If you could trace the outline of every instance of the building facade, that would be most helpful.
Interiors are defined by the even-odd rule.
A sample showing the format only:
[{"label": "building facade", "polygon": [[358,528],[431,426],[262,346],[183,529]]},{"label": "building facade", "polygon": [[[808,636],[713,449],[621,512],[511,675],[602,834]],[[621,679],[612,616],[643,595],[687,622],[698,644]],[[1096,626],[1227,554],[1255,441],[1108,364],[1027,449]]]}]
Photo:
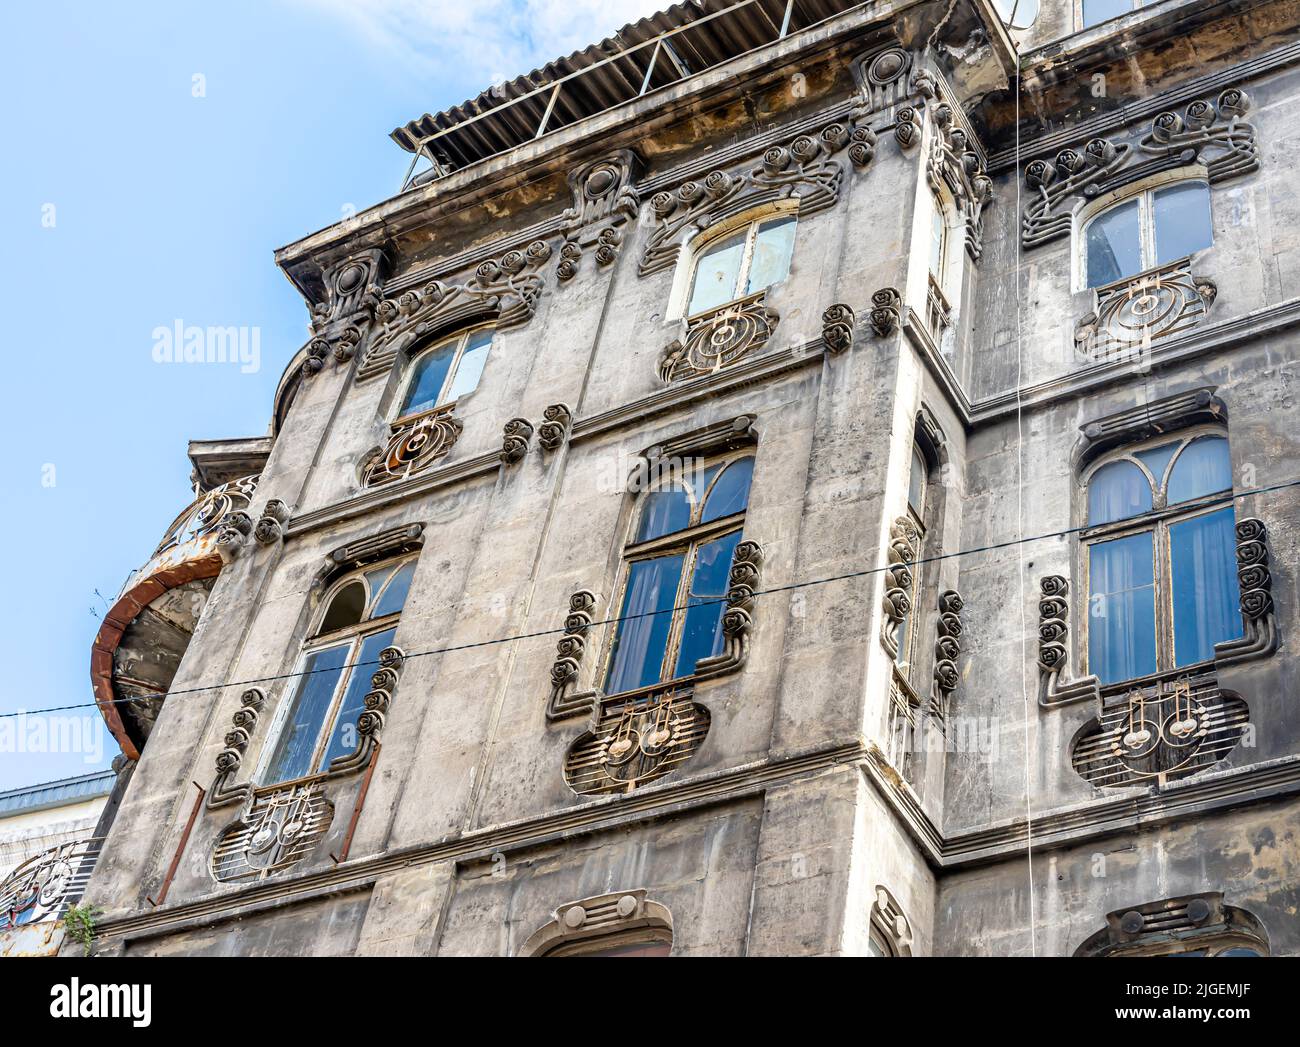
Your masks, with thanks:
[{"label": "building facade", "polygon": [[133,769],[85,897],[101,909],[96,948],[105,954],[700,955],[1104,955],[1119,952],[1300,953],[1300,716],[1294,714],[1299,411],[1300,215],[1292,174],[1300,156],[1300,6],[1290,0],[956,0],[708,0],[673,7],[577,54],[391,134],[412,160],[402,193],[276,253],[310,310],[312,335],[284,372],[268,437],[191,444],[197,496],[106,617],[91,658],[95,694]]}]

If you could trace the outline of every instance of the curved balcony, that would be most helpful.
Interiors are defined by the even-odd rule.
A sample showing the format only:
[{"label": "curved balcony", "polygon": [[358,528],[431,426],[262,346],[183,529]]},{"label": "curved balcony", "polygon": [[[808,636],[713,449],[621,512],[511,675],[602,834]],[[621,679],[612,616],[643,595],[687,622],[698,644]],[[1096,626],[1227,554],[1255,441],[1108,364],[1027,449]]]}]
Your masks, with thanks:
[{"label": "curved balcony", "polygon": [[102,842],[98,837],[64,843],[44,851],[24,861],[0,882],[0,933],[26,926],[58,920],[69,907],[79,901],[96,863]]},{"label": "curved balcony", "polygon": [[176,672],[213,583],[223,564],[217,544],[222,522],[232,513],[248,511],[257,486],[258,474],[229,481],[202,493],[172,522],[150,560],[129,578],[114,605],[106,614],[92,647],[91,676],[95,697],[108,728],[128,758],[137,759]]}]

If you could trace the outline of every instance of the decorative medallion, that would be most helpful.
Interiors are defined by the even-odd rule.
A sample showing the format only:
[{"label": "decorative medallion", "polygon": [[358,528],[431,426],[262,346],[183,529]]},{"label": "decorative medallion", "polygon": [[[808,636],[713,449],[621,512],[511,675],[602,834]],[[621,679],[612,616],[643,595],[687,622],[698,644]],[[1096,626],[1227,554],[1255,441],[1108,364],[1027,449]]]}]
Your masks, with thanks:
[{"label": "decorative medallion", "polygon": [[388,445],[374,455],[363,471],[362,482],[366,488],[402,480],[424,469],[447,454],[462,432],[464,426],[453,414],[454,404],[423,414],[410,421],[395,425]]},{"label": "decorative medallion", "polygon": [[1153,341],[1182,333],[1203,321],[1216,297],[1217,289],[1212,280],[1192,276],[1189,259],[1182,259],[1141,275],[1097,288],[1095,309],[1077,324],[1075,334],[1076,346],[1089,358],[1097,360],[1120,359],[1143,352]]},{"label": "decorative medallion", "polygon": [[80,898],[94,868],[102,840],[90,839],[65,843],[40,853],[22,862],[0,882],[0,931],[58,918],[68,906]]},{"label": "decorative medallion", "polygon": [[663,352],[658,368],[659,378],[666,383],[716,372],[760,348],[770,339],[779,318],[777,312],[765,306],[766,289],[689,319],[685,337],[671,343]]},{"label": "decorative medallion", "polygon": [[239,819],[218,837],[212,856],[212,874],[218,882],[238,882],[258,879],[301,862],[328,830],[333,814],[333,807],[322,794],[319,782],[310,782],[251,794]]}]

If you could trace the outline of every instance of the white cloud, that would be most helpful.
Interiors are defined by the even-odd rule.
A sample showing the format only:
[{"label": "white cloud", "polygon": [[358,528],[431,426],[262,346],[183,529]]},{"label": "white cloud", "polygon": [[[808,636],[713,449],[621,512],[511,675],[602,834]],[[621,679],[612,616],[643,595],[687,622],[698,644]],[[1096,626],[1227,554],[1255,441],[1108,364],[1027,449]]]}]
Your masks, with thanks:
[{"label": "white cloud", "polygon": [[644,0],[296,0],[300,5],[342,21],[391,60],[399,61],[424,74],[435,74],[449,63],[479,69],[484,87],[522,74],[608,36],[628,24],[666,7],[668,1]]}]

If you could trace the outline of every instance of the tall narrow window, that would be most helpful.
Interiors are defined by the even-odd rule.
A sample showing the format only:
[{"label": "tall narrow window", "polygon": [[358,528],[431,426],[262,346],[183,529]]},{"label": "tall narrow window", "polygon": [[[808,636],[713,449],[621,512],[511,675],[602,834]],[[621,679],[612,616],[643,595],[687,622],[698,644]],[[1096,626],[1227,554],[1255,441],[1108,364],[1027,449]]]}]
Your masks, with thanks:
[{"label": "tall narrow window", "polygon": [[755,293],[781,281],[788,275],[792,255],[797,218],[793,214],[753,222],[744,228],[709,244],[695,259],[686,315],[692,316]]},{"label": "tall narrow window", "polygon": [[1235,554],[1235,514],[1232,504],[1222,504],[1232,485],[1228,441],[1220,434],[1201,432],[1173,439],[1163,439],[1128,450],[1094,469],[1087,481],[1088,529],[1085,533],[1089,583],[1088,634],[1088,668],[1105,684],[1131,680],[1212,660],[1216,644],[1242,636]]},{"label": "tall narrow window", "polygon": [[721,626],[734,551],[741,540],[753,466],[753,455],[721,459],[669,481],[644,495],[632,541],[626,548],[624,590],[605,688],[607,694],[627,692],[693,674],[698,660],[722,654],[725,639]]},{"label": "tall narrow window", "polygon": [[[924,521],[925,501],[927,490],[928,464],[920,448],[913,444],[910,464],[908,498],[908,515],[919,534],[919,550],[923,553],[925,532]],[[916,610],[920,589],[921,566],[913,565],[910,570],[911,585],[908,591],[910,606],[898,623],[895,639],[896,645],[896,660],[905,670],[909,670],[914,656]]]},{"label": "tall narrow window", "polygon": [[492,329],[480,328],[464,332],[437,343],[419,352],[414,358],[402,397],[398,420],[424,413],[444,404],[450,403],[477,388],[492,341]]},{"label": "tall narrow window", "polygon": [[414,574],[415,559],[407,559],[360,570],[334,585],[313,638],[306,644],[275,746],[261,776],[263,785],[287,781],[326,771],[331,761],[355,749],[357,739],[353,732],[381,651],[392,645],[398,622]]},{"label": "tall narrow window", "polygon": [[1147,191],[1116,204],[1089,220],[1084,230],[1084,250],[1088,288],[1102,286],[1175,261],[1213,245],[1209,189],[1204,181],[1186,181]]}]

